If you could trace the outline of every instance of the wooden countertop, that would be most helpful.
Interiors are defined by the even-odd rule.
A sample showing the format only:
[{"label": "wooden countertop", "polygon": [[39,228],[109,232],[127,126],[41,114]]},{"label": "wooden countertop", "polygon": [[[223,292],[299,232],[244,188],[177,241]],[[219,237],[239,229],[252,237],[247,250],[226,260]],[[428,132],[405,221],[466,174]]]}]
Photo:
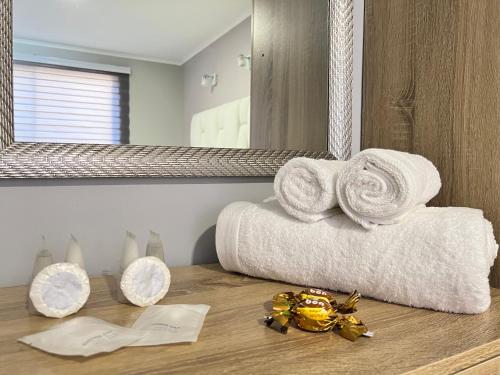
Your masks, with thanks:
[{"label": "wooden countertop", "polygon": [[[60,322],[60,320],[28,315],[25,306],[27,287],[0,288],[0,374],[7,374],[126,374],[193,373],[216,374],[224,373],[279,374],[340,373],[393,374],[409,372],[419,374],[470,373],[487,374],[500,373],[500,289],[492,289],[492,306],[488,312],[474,316],[441,313],[380,302],[362,298],[357,314],[376,335],[372,338],[361,338],[353,343],[333,333],[309,333],[291,327],[286,336],[264,326],[263,318],[270,306],[271,296],[280,291],[300,291],[301,287],[257,279],[225,272],[217,264],[172,269],[172,283],[170,291],[162,303],[208,304],[212,305],[197,343],[146,347],[123,348],[113,353],[87,358],[50,355],[17,342],[17,338],[47,329]],[[111,276],[91,280],[92,291],[87,305],[76,315],[97,317],[116,324],[130,326],[142,312],[141,308],[117,303],[113,297],[115,285]]]}]

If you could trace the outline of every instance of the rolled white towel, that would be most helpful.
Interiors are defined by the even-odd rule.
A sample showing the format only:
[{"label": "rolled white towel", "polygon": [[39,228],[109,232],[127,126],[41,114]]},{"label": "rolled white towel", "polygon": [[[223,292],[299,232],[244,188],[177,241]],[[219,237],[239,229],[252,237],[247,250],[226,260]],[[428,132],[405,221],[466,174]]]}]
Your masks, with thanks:
[{"label": "rolled white towel", "polygon": [[353,220],[367,229],[371,229],[380,224],[394,224],[400,222],[409,213],[417,208],[421,207],[437,195],[441,187],[441,181],[439,173],[432,162],[421,156],[393,150],[377,149],[367,149],[354,156],[340,173],[337,180],[336,189],[339,204],[343,211]]},{"label": "rolled white towel", "polygon": [[404,223],[379,227],[371,231],[366,231],[342,213],[312,224],[306,224],[293,219],[284,212],[277,202],[259,204],[236,202],[226,207],[219,216],[216,229],[216,246],[219,259],[224,269],[267,279],[280,280],[295,284],[348,292],[357,289],[363,295],[390,302],[456,313],[480,313],[488,309],[491,301],[488,275],[498,250],[491,224],[483,218],[482,211],[468,208],[423,208],[412,213]]},{"label": "rolled white towel", "polygon": [[345,166],[346,162],[342,161],[309,159],[310,158],[299,157],[291,160],[281,167],[276,175],[274,182],[274,189],[276,197],[288,214],[304,222],[314,222],[323,219],[332,215],[331,209],[338,206],[338,202],[335,189],[337,177],[341,169]]}]

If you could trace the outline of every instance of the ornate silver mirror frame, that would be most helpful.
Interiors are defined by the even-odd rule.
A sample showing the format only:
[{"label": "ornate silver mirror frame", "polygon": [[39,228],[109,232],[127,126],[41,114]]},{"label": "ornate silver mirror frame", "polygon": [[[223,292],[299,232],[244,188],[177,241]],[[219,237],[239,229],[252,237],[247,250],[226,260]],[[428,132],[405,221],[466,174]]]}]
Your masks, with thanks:
[{"label": "ornate silver mirror frame", "polygon": [[71,144],[39,143],[14,143],[12,61],[12,0],[0,0],[0,178],[72,178],[95,177],[189,177],[216,176],[274,176],[279,167],[292,157],[303,156],[314,158],[335,158],[343,160],[348,159],[351,153],[352,125],[353,23],[353,0],[329,0],[329,103],[328,152],[288,151],[277,151],[246,149],[226,149],[159,146]]}]

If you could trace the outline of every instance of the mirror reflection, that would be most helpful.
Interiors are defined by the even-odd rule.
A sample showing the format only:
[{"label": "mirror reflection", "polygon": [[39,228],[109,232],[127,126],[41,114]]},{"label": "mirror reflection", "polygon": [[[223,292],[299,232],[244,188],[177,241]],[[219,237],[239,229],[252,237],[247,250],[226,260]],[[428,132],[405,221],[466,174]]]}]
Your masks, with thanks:
[{"label": "mirror reflection", "polygon": [[14,38],[14,121],[16,142],[90,143],[248,148],[250,140],[250,83],[251,79],[252,1],[248,0],[47,0],[13,0]]}]

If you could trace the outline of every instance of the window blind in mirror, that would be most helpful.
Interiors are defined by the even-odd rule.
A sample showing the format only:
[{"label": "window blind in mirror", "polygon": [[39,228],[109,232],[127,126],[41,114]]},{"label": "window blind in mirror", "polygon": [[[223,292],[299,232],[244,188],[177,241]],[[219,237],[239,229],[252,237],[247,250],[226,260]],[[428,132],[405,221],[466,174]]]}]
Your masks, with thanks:
[{"label": "window blind in mirror", "polygon": [[16,142],[86,143],[111,144],[129,144],[129,78],[127,74],[94,71],[28,62],[15,61],[13,67],[14,89],[14,137]]}]

